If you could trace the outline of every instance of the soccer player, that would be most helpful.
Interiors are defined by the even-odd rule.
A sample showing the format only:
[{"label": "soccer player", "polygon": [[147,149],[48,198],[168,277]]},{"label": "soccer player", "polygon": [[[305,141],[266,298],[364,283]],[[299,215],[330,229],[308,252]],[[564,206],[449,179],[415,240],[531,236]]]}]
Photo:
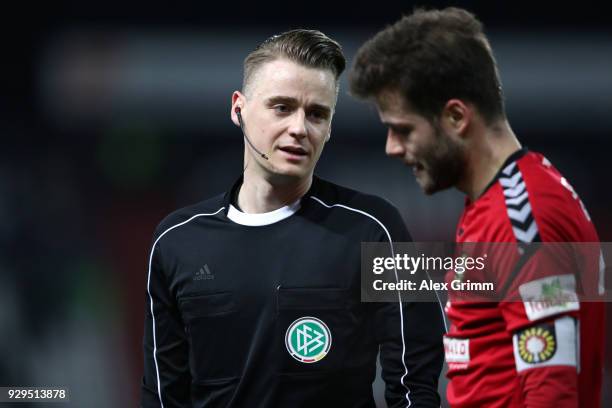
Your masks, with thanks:
[{"label": "soccer player", "polygon": [[360,242],[386,242],[411,240],[397,210],[384,200],[335,185],[312,174],[329,136],[344,60],[339,44],[318,31],[294,30],[270,37],[245,58],[243,89],[232,94],[231,120],[245,132],[244,172],[226,193],[168,215],[155,230],[149,261],[144,342],[145,369],[142,387],[142,407],[374,407],[372,387],[379,350],[388,405],[392,407],[439,407],[437,383],[443,361],[443,313],[438,303],[360,303]]},{"label": "soccer player", "polygon": [[[440,10],[417,10],[377,34],[359,49],[350,76],[351,91],[356,96],[372,100],[376,104],[381,121],[387,126],[386,154],[401,160],[412,169],[419,185],[427,195],[453,186],[467,195],[465,208],[456,230],[456,242],[496,242],[513,243],[524,250],[532,242],[598,242],[598,236],[582,203],[567,181],[544,156],[521,147],[506,118],[501,85],[495,60],[481,24],[471,13],[456,7]],[[449,367],[447,397],[452,407],[599,407],[602,377],[604,318],[602,303],[565,301],[558,293],[576,300],[576,280],[570,267],[549,256],[526,256],[534,251],[526,251],[510,274],[507,267],[492,265],[496,280],[514,294],[515,301],[486,302],[454,301],[452,290],[446,310],[452,324],[445,340],[446,359]],[[548,302],[530,303],[528,294],[534,290],[542,292],[547,287],[551,296]]]}]

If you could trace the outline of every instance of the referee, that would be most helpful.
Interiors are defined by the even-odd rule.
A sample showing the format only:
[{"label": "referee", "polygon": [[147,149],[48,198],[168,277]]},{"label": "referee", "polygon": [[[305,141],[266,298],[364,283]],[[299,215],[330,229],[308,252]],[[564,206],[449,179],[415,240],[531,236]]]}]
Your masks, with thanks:
[{"label": "referee", "polygon": [[360,303],[360,242],[389,242],[411,240],[398,211],[384,200],[342,187],[313,176],[314,168],[330,135],[331,124],[345,60],[338,43],[316,30],[294,30],[270,37],[245,58],[243,89],[232,94],[231,120],[245,132],[244,172],[224,194],[176,211],[164,219],[155,230],[148,266],[144,348],[144,371],[141,406],[149,407],[375,407],[372,390],[376,369],[376,359],[379,351],[389,407],[440,407],[437,383],[443,360],[442,347],[443,319],[438,303]]}]

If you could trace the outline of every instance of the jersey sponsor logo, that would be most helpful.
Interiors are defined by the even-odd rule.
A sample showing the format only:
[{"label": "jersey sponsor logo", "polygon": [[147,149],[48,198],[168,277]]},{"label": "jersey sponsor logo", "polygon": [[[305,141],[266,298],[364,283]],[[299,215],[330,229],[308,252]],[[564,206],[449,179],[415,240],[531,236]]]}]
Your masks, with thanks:
[{"label": "jersey sponsor logo", "polygon": [[443,341],[444,345],[445,357],[447,363],[469,363],[470,359],[469,344],[469,339],[461,339],[448,337],[444,337]]},{"label": "jersey sponsor logo", "polygon": [[578,348],[576,322],[571,316],[564,316],[551,323],[539,323],[516,332],[513,336],[513,346],[516,368],[518,372],[528,369],[560,365],[577,367],[577,362]]},{"label": "jersey sponsor logo", "polygon": [[577,295],[575,289],[576,285],[574,275],[567,274],[565,275],[555,275],[539,279],[520,285],[519,292],[524,304],[526,314],[530,321],[534,321],[545,317],[570,311],[575,311],[580,309]]},{"label": "jersey sponsor logo", "polygon": [[312,317],[301,317],[293,322],[286,331],[285,340],[286,347],[290,355],[295,359],[303,363],[314,363],[319,361],[327,355],[331,347],[332,339],[331,333],[328,327],[322,320]]},{"label": "jersey sponsor logo", "polygon": [[557,343],[553,324],[540,324],[540,325],[523,330],[518,333],[518,352],[521,359],[526,363],[540,363],[550,360],[554,355],[557,348]]}]

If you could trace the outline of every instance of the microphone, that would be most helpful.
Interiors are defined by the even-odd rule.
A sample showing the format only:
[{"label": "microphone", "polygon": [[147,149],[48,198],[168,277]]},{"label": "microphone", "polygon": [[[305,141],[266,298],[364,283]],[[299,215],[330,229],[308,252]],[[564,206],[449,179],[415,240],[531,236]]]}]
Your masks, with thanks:
[{"label": "microphone", "polygon": [[268,156],[257,149],[250,140],[245,132],[243,120],[241,114],[241,108],[239,107],[235,107],[235,112],[238,118],[239,124],[245,139],[246,139],[248,143],[255,152],[261,157],[266,160],[269,160]]}]

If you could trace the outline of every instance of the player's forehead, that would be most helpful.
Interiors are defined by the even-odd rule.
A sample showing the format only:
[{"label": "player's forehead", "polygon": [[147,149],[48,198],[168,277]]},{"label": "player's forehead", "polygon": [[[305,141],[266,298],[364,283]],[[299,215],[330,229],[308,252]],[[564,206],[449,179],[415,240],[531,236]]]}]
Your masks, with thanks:
[{"label": "player's forehead", "polygon": [[257,98],[264,99],[281,96],[297,99],[307,99],[312,102],[332,106],[335,100],[336,88],[336,82],[333,71],[326,69],[308,67],[283,58],[279,58],[262,64],[257,70],[249,86],[253,95]]},{"label": "player's forehead", "polygon": [[411,126],[424,125],[428,123],[428,120],[423,116],[417,113],[405,99],[399,90],[392,88],[387,88],[377,94],[375,100],[380,119],[385,125]]}]

